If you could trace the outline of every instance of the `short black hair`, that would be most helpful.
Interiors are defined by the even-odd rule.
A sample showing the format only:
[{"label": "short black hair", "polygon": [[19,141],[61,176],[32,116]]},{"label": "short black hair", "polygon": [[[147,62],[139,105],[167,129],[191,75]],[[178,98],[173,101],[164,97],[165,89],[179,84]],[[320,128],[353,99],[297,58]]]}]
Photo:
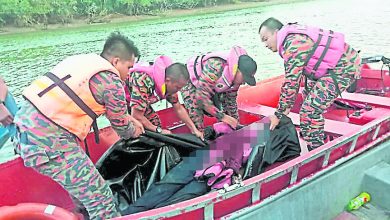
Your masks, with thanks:
[{"label": "short black hair", "polygon": [[189,79],[189,73],[185,65],[181,63],[174,63],[172,64],[166,68],[166,77],[170,77],[172,80],[176,81],[183,80],[188,81]]},{"label": "short black hair", "polygon": [[279,30],[283,27],[283,23],[282,23],[278,20],[272,17],[271,17],[267,19],[260,25],[258,32],[260,33],[261,28],[264,26],[268,28],[269,30],[274,32],[275,30]]},{"label": "short black hair", "polygon": [[119,32],[112,32],[107,39],[104,45],[103,52],[102,50],[101,56],[106,58],[113,57],[118,57],[121,59],[125,59],[125,60],[129,59],[134,55],[135,57],[139,57],[140,53],[138,49],[134,44],[134,42],[123,35]]}]

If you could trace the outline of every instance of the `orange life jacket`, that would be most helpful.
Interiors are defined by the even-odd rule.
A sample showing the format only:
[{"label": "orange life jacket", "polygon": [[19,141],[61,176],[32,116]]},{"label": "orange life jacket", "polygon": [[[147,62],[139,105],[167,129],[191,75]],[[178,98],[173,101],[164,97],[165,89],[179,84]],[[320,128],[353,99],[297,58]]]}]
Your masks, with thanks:
[{"label": "orange life jacket", "polygon": [[[98,132],[96,122],[96,118],[107,111],[102,104],[97,103],[90,90],[89,84],[90,78],[102,71],[109,71],[119,76],[119,72],[107,60],[96,54],[84,54],[80,55],[70,56],[58,64],[48,73],[31,83],[32,84],[23,91],[23,96],[29,101],[44,115],[56,124],[77,136],[80,140],[84,140],[93,125],[94,132]],[[98,135],[95,133],[95,138],[98,143]]]}]

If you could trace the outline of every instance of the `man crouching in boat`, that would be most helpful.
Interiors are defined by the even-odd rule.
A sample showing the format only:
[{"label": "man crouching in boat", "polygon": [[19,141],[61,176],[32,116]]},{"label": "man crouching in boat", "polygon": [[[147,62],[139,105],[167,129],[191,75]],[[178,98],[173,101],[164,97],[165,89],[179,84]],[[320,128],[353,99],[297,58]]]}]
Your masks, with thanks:
[{"label": "man crouching in boat", "polygon": [[189,112],[191,118],[199,130],[204,131],[203,117],[205,112],[223,122],[229,125],[234,129],[237,127],[239,118],[236,99],[237,99],[237,91],[242,84],[246,83],[252,86],[257,85],[254,76],[257,69],[257,64],[247,53],[242,47],[234,46],[230,51],[209,53],[204,55],[193,57],[187,61],[187,68],[190,74],[190,81],[182,90],[185,106]]},{"label": "man crouching in boat", "polygon": [[127,76],[129,68],[133,66],[135,57],[139,55],[139,51],[132,41],[118,33],[112,33],[105,43],[103,51],[100,56],[95,54],[87,54],[72,56],[67,58],[58,64],[48,73],[34,81],[24,90],[23,95],[27,101],[16,114],[15,121],[20,130],[20,142],[19,151],[25,165],[34,169],[40,173],[50,177],[64,187],[71,195],[79,200],[86,208],[91,219],[107,219],[120,215],[115,206],[111,190],[99,173],[92,162],[83,151],[76,139],[84,140],[89,132],[92,125],[95,132],[95,138],[99,136],[95,118],[104,113],[119,136],[125,139],[138,136],[144,132],[141,123],[130,116],[127,112],[123,82]]},{"label": "man crouching in boat", "polygon": [[158,56],[152,65],[146,64],[137,64],[130,70],[129,79],[130,109],[132,116],[140,121],[147,130],[165,134],[172,134],[169,130],[161,128],[161,122],[159,117],[150,105],[157,102],[160,100],[165,99],[174,106],[173,108],[180,119],[189,127],[190,131],[198,137],[203,139],[203,133],[199,131],[191,120],[185,108],[179,103],[178,96],[178,91],[189,81],[189,74],[184,64],[178,63],[173,63],[169,57],[165,56]]},{"label": "man crouching in boat", "polygon": [[305,78],[305,88],[303,92],[303,103],[300,110],[300,125],[301,133],[308,146],[308,150],[312,150],[324,144],[325,135],[324,130],[324,120],[323,113],[334,101],[340,94],[352,84],[355,79],[360,77],[361,61],[358,52],[345,42],[343,34],[329,30],[324,30],[319,28],[294,24],[283,25],[281,22],[274,18],[269,18],[260,25],[259,32],[261,40],[267,48],[274,52],[279,52],[279,55],[284,59],[285,71],[285,81],[281,89],[281,93],[278,106],[274,115],[270,117],[271,121],[271,130],[275,128],[283,114],[287,115],[294,104],[297,96],[301,79]]}]

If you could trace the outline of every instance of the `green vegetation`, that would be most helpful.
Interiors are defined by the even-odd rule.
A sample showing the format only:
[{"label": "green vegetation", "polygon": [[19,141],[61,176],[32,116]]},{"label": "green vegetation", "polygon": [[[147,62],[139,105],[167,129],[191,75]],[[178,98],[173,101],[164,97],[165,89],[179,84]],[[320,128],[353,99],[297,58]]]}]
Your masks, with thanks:
[{"label": "green vegetation", "polygon": [[104,22],[108,15],[116,14],[131,15],[151,15],[173,9],[189,9],[197,7],[204,7],[221,4],[235,3],[238,0],[1,0],[0,9],[0,27],[7,25],[22,27],[37,25],[42,25],[45,27],[50,24],[69,23],[74,19],[86,18],[89,23]]}]

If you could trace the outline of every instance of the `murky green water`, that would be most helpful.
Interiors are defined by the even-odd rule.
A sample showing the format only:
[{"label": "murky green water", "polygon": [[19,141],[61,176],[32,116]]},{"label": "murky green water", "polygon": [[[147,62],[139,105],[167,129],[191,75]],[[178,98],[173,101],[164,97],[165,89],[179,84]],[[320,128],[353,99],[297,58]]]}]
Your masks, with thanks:
[{"label": "murky green water", "polygon": [[107,26],[90,26],[84,29],[43,32],[0,37],[0,73],[6,80],[12,91],[19,99],[22,89],[38,76],[44,74],[53,66],[67,56],[82,53],[99,53],[103,46],[105,39],[111,31],[118,30],[130,36],[141,50],[143,60],[148,61],[161,54],[168,55],[178,61],[184,62],[191,56],[196,53],[218,50],[225,50],[236,44],[243,45],[259,64],[258,79],[262,79],[283,73],[282,61],[278,55],[270,53],[260,42],[257,32],[261,22],[271,16],[278,18],[285,22],[297,22],[329,28],[346,34],[346,40],[354,47],[361,50],[363,55],[370,55],[379,54],[390,55],[390,41],[388,37],[390,33],[390,0],[372,0],[368,1],[352,0],[317,0],[290,4],[278,5],[205,15],[170,19],[159,21],[143,22],[135,24],[115,24],[111,27]]}]

